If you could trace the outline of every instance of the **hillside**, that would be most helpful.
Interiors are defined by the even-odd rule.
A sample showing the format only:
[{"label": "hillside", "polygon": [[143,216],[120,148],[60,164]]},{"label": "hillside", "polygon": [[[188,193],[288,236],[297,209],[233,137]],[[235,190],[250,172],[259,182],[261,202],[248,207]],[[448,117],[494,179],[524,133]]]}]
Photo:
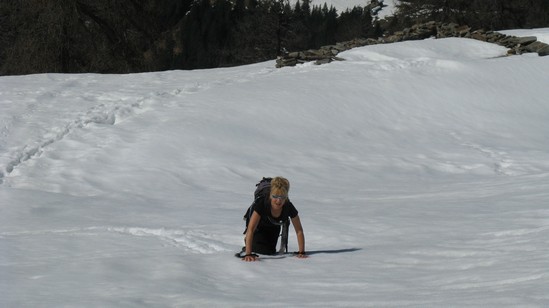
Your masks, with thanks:
[{"label": "hillside", "polygon": [[[0,78],[0,307],[310,307],[449,307],[540,307],[549,304],[549,241],[549,157],[548,58],[533,54],[505,57],[505,47],[469,39],[447,38],[368,46],[340,53],[345,60],[319,66],[310,63],[276,70],[274,60],[247,66],[218,69],[118,75],[82,74],[46,74]],[[290,257],[246,263],[232,256],[243,246],[243,213],[251,202],[255,183],[263,176],[285,175],[291,182],[290,198],[298,209],[305,231],[308,260]],[[521,34],[547,40],[549,29],[520,30]],[[296,250],[295,234],[290,231],[290,251]]]}]

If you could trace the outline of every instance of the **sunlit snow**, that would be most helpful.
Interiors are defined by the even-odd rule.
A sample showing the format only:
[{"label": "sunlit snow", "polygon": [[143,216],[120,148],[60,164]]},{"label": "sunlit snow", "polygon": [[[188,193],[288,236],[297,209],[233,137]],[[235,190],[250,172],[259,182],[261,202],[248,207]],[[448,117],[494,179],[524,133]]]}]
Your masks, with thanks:
[{"label": "sunlit snow", "polygon": [[[0,77],[0,307],[304,307],[444,307],[477,306],[540,307],[549,305],[549,58],[533,54],[505,57],[506,48],[470,39],[448,38],[370,46],[340,53],[344,61],[318,66],[309,63],[276,70],[274,61],[232,68],[120,75],[58,74]],[[291,182],[290,197],[300,212],[310,259],[289,257],[246,264],[232,255],[243,246],[243,213],[251,202],[255,183],[263,176],[285,175]],[[520,30],[548,43],[549,29]],[[292,230],[289,243],[291,252],[298,247]]]}]

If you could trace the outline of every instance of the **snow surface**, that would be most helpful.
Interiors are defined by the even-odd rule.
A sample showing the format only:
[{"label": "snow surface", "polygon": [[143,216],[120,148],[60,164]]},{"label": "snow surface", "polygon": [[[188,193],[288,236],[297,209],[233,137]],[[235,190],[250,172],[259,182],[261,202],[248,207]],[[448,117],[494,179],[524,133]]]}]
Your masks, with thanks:
[{"label": "snow surface", "polygon": [[[474,40],[450,38],[406,42],[357,48],[340,54],[346,61],[317,66],[310,64],[276,70],[274,61],[232,68],[122,75],[48,74],[0,78],[0,307],[347,307],[545,307],[549,305],[549,58],[531,54],[503,58],[506,48]],[[243,245],[243,213],[251,202],[254,185],[261,176],[285,175],[292,182],[291,198],[300,212],[311,257],[304,260],[292,257],[247,263],[232,256]],[[297,250],[293,229],[290,235],[290,251]],[[549,28],[531,30],[547,39]]]}]

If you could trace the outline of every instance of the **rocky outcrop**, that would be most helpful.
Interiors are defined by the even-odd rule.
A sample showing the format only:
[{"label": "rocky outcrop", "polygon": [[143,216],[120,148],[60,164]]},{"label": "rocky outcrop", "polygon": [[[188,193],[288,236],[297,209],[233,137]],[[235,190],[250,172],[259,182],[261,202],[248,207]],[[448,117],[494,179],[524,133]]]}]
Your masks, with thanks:
[{"label": "rocky outcrop", "polygon": [[545,43],[538,41],[536,37],[518,37],[506,35],[498,32],[479,30],[472,31],[470,27],[451,23],[446,24],[434,22],[422,23],[390,35],[383,36],[378,39],[357,39],[332,45],[324,46],[319,49],[287,53],[277,58],[276,63],[276,67],[293,66],[302,63],[314,61],[317,64],[323,64],[343,59],[337,56],[340,52],[348,50],[353,48],[376,44],[391,43],[410,40],[419,40],[429,38],[437,38],[458,37],[469,38],[497,44],[509,48],[507,55],[514,55],[526,53],[538,53],[539,56],[545,56],[549,55],[549,45]]}]

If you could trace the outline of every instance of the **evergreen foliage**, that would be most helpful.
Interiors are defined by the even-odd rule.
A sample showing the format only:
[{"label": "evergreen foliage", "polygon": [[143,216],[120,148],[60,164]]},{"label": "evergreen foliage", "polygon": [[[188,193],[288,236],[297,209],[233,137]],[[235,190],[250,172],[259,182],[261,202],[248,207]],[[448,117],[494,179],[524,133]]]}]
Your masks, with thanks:
[{"label": "evergreen foliage", "polygon": [[444,22],[447,23],[451,22],[463,25],[467,25],[474,29],[497,30],[520,28],[526,28],[545,27],[549,25],[549,1],[545,0],[437,0],[401,0],[397,6],[397,11],[395,15],[391,17],[387,26],[391,30],[400,30],[405,27],[408,27],[414,24],[430,21]]},{"label": "evergreen foliage", "polygon": [[54,72],[75,73],[79,72],[124,73],[176,69],[190,69],[240,65],[273,59],[284,52],[316,48],[355,38],[377,37],[386,31],[395,31],[414,24],[430,20],[466,24],[474,28],[496,29],[547,26],[549,22],[549,0],[401,0],[396,15],[382,21],[374,20],[367,8],[357,7],[338,13],[334,7],[311,5],[311,0],[300,0],[293,6],[286,0],[99,0],[92,1],[79,0],[20,0],[16,1],[0,1],[0,75]]}]

